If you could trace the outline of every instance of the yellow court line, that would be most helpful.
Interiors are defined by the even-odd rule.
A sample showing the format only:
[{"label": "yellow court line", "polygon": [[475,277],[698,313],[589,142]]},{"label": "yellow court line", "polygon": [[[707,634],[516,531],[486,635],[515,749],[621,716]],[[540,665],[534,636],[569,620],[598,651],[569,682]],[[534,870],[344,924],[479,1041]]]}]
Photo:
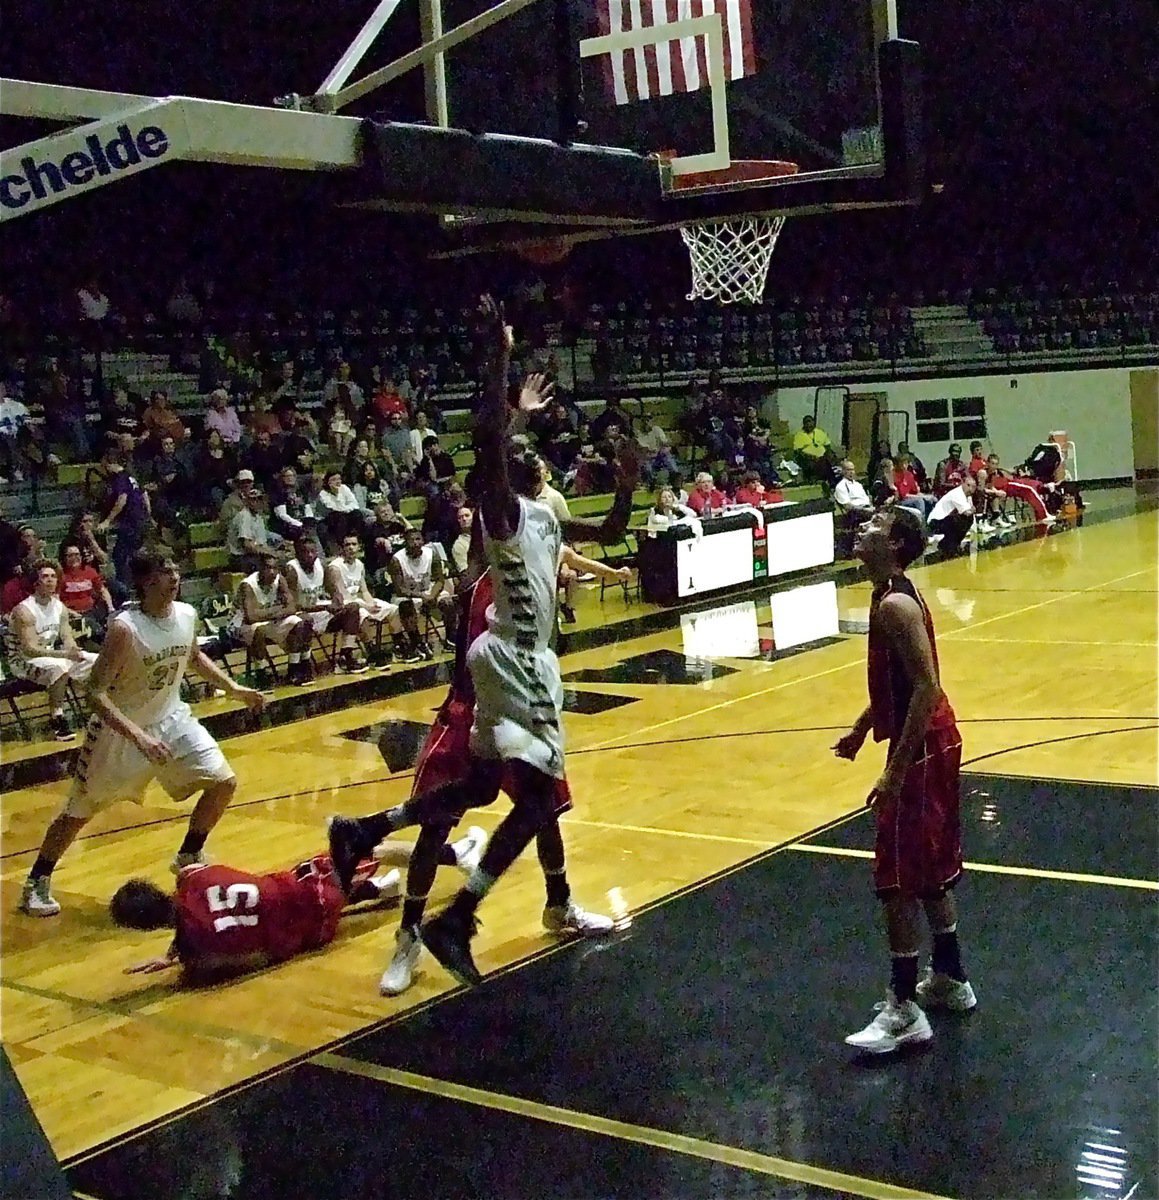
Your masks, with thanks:
[{"label": "yellow court line", "polygon": [[1157,649],[1157,641],[1117,641],[1095,640],[1079,640],[1068,637],[1053,639],[969,637],[967,631],[958,631],[961,640],[976,641],[981,643],[1008,644],[1031,644],[1055,646],[1084,646],[1104,648],[1120,647]]},{"label": "yellow court line", "polygon": [[[1143,879],[1051,870],[1018,866],[1011,866],[967,861],[962,864],[965,869],[982,873],[1002,874],[1155,891],[1159,891],[1159,882]],[[786,849],[812,853],[866,859],[872,859],[875,852],[868,850],[829,846],[812,843],[795,843]]]},{"label": "yellow court line", "polygon": [[948,1200],[933,1194],[658,1129],[614,1120],[591,1114],[355,1060],[325,1052],[310,1059],[311,1064],[416,1091],[577,1130],[644,1145],[800,1183],[875,1200]]},{"label": "yellow court line", "polygon": [[[612,831],[623,831],[635,833],[660,835],[695,840],[699,840],[738,845],[760,849],[771,849],[778,844],[767,839],[754,839],[700,832],[687,831],[607,822],[602,822],[565,816],[560,819],[561,824],[590,827]],[[472,810],[482,812],[486,810]]]}]

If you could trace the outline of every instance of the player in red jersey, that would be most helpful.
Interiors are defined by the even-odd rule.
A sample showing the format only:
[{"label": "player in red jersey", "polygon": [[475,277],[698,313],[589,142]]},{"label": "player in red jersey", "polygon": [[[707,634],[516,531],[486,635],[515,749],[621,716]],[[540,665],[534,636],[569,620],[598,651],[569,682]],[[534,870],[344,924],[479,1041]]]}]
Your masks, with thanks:
[{"label": "player in red jersey", "polygon": [[[384,861],[407,862],[412,848],[392,841],[375,848],[375,857],[360,860],[345,891],[340,884],[329,855],[319,855],[286,871],[256,874],[219,864],[191,865],[180,870],[172,896],[145,879],[130,879],[118,889],[110,903],[110,913],[116,925],[143,930],[173,928],[176,934],[166,954],[129,968],[126,973],[149,973],[180,965],[193,972],[240,972],[279,962],[332,942],[340,916],[349,905],[397,898],[401,876],[398,868],[375,874]],[[473,829],[462,840],[442,847],[438,862],[468,871],[476,867],[483,843],[482,831]]]},{"label": "player in red jersey", "polygon": [[[918,1003],[961,1011],[973,1008],[977,1000],[961,966],[953,888],[962,873],[959,808],[960,737],[952,708],[940,684],[933,626],[928,609],[904,570],[923,550],[925,542],[919,518],[909,510],[893,507],[880,510],[863,528],[853,548],[874,585],[870,613],[868,659],[869,703],[850,730],[832,747],[838,757],[853,761],[871,730],[875,741],[889,740],[886,766],[867,800],[876,821],[874,883],[885,910],[892,964],[890,994],[869,1026],[845,1039],[848,1044],[871,1053],[889,1053],[904,1044],[929,1041],[933,1032]],[[933,937],[933,965],[919,984],[920,911],[923,906]]]}]

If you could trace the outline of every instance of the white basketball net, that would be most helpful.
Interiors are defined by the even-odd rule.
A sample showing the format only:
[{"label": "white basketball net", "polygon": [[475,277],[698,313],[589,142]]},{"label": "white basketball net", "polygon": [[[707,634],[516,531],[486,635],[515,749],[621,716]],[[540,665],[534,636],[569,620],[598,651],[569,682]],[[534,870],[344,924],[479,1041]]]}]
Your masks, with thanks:
[{"label": "white basketball net", "polygon": [[770,217],[742,217],[730,220],[682,227],[680,233],[690,253],[692,276],[692,289],[687,299],[715,299],[724,304],[740,301],[762,303],[771,256],[786,219],[782,216]]}]

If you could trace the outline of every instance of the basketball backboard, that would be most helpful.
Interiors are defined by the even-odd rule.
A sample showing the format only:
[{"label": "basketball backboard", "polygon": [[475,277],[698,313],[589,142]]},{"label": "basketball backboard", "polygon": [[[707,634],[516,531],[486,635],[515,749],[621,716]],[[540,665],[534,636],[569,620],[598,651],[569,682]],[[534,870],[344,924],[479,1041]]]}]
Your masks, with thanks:
[{"label": "basketball backboard", "polygon": [[[427,123],[485,138],[483,167],[464,148],[457,180],[424,178],[405,129],[383,92],[385,121],[368,138],[383,193],[368,206],[411,207],[419,196],[453,229],[484,240],[508,240],[520,225],[550,224],[610,233],[675,225],[734,213],[817,211],[915,201],[921,182],[919,64],[916,44],[898,41],[894,0],[514,0],[487,8],[486,0],[421,0],[426,41],[476,22],[482,27],[425,63]],[[475,203],[455,203],[475,188]],[[538,155],[545,142],[556,150]]]}]

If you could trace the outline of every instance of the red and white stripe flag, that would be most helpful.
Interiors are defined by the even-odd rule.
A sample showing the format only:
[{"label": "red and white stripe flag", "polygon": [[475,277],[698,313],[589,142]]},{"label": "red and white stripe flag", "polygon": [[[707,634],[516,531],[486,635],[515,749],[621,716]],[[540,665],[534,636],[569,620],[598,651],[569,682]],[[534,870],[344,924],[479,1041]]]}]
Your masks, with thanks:
[{"label": "red and white stripe flag", "polygon": [[[677,21],[718,13],[723,15],[725,77],[731,81],[756,72],[750,0],[596,0],[601,34],[657,27]],[[605,71],[609,91],[617,106],[679,92],[689,92],[708,86],[706,39],[702,36],[672,39],[607,55]]]}]

